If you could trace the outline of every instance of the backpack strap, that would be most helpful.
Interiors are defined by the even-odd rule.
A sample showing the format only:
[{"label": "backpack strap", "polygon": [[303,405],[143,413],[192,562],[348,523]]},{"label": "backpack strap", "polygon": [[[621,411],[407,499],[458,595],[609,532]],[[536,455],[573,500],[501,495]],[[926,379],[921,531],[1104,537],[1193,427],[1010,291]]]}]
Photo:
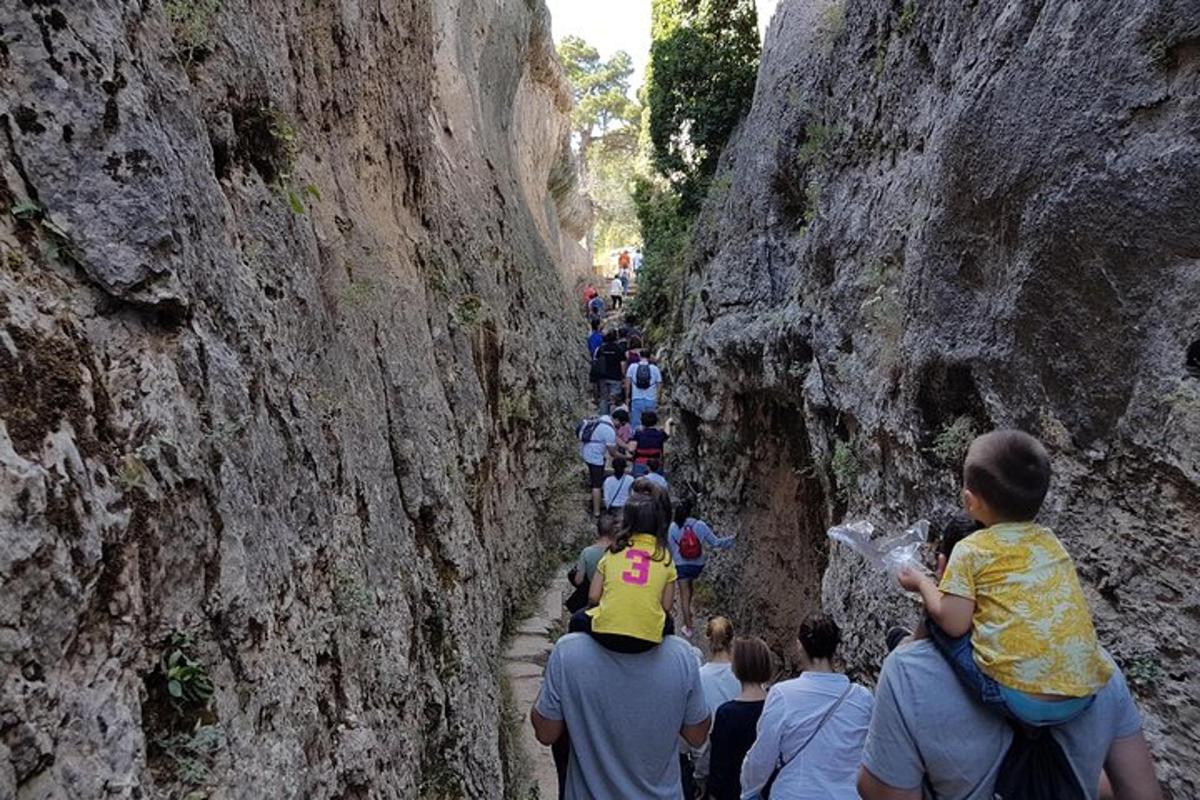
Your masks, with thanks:
[{"label": "backpack strap", "polygon": [[777,768],[776,775],[780,772],[802,753],[806,747],[810,744],[833,714],[846,698],[855,686],[852,680],[839,698],[832,704],[819,721],[815,728],[791,757],[785,760],[781,757]]},{"label": "backpack strap", "polygon": [[625,479],[632,476],[627,475],[623,475],[617,484],[617,488],[613,495],[612,499],[605,498],[605,509],[609,511],[612,507],[612,503],[621,492],[625,484]]}]

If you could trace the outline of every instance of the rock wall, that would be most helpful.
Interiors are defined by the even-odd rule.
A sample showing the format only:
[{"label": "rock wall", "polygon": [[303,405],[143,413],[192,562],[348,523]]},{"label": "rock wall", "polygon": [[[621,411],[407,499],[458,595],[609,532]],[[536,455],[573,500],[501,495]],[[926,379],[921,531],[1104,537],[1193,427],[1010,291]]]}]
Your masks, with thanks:
[{"label": "rock wall", "polygon": [[812,1],[782,0],[767,37],[753,108],[726,153],[698,228],[672,355],[679,433],[686,446],[675,462],[675,480],[703,493],[706,514],[742,532],[746,542],[716,564],[717,588],[744,628],[766,628],[782,643],[792,638],[799,615],[822,604],[846,626],[848,666],[869,680],[879,668],[887,624],[916,617],[916,608],[851,552],[830,548],[823,531],[837,520],[867,518],[892,531],[921,516],[940,521],[955,508],[962,450],[974,431],[1014,425],[1039,435],[1052,450],[1056,477],[1043,518],[1057,530],[1076,559],[1103,639],[1134,683],[1163,779],[1177,798],[1200,795],[1198,720],[1200,601],[1195,582],[1200,514],[1200,231],[1200,9],[1194,2],[1147,0],[1101,3]]},{"label": "rock wall", "polygon": [[180,796],[197,789],[218,797],[499,797],[504,793],[496,665],[501,627],[557,545],[561,463],[545,435],[581,399],[582,348],[561,333],[573,313],[564,285],[575,279],[590,211],[576,193],[567,142],[569,101],[541,3],[524,0],[384,0],[379,3],[221,0],[75,3],[41,0],[0,6],[0,758],[0,797],[28,798]]}]

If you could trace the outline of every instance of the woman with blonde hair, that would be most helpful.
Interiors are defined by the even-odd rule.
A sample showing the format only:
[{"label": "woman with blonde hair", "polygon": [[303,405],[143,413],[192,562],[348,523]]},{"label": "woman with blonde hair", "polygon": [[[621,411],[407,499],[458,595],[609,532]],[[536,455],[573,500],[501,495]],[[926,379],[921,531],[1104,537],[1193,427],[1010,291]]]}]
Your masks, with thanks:
[{"label": "woman with blonde hair", "polygon": [[[734,629],[730,620],[723,616],[714,616],[708,620],[705,630],[711,656],[700,668],[701,683],[710,715],[715,713],[720,706],[737,695],[742,688],[732,669]],[[695,779],[702,782],[707,776],[709,764],[708,744],[692,751],[692,762]]]}]

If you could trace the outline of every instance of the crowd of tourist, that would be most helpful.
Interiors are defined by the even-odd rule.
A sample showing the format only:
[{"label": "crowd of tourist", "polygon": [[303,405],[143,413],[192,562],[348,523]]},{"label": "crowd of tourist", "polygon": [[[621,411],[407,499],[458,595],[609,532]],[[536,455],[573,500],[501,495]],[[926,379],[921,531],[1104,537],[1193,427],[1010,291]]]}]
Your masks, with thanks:
[{"label": "crowd of tourist", "polygon": [[703,632],[709,656],[693,644],[693,589],[711,551],[734,547],[736,536],[720,536],[696,514],[697,497],[673,495],[666,470],[669,433],[659,425],[665,377],[636,325],[621,315],[615,280],[607,308],[594,289],[584,300],[590,322],[591,379],[598,413],[576,427],[598,533],[572,569],[571,625],[552,649],[531,718],[537,740],[554,747],[562,797],[573,800],[774,798],[778,800],[989,800],[1160,799],[1161,795],[1138,712],[1119,668],[1100,645],[1071,557],[1051,530],[1034,522],[1050,485],[1050,459],[1037,439],[1015,430],[994,431],[973,441],[963,465],[963,514],[942,527],[937,538],[937,565],[932,575],[917,564],[899,571],[899,585],[921,596],[924,614],[913,630],[892,630],[873,691],[838,670],[842,633],[835,619],[816,611],[798,624],[792,648],[797,677],[782,676],[780,660],[760,637],[739,636],[727,616],[710,616]]}]

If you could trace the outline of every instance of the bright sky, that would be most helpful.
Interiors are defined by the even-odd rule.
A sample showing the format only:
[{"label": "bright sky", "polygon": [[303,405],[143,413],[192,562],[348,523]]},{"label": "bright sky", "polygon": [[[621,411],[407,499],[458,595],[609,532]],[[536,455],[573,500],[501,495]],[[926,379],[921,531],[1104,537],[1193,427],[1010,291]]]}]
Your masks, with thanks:
[{"label": "bright sky", "polygon": [[[650,35],[651,0],[607,0],[601,3],[594,0],[546,0],[552,16],[553,35],[556,41],[568,35],[579,36],[597,48],[605,60],[618,50],[626,50],[632,58],[635,70],[631,80],[634,93],[642,82],[645,67],[649,57]],[[757,0],[760,32],[764,32],[779,0]]]}]

